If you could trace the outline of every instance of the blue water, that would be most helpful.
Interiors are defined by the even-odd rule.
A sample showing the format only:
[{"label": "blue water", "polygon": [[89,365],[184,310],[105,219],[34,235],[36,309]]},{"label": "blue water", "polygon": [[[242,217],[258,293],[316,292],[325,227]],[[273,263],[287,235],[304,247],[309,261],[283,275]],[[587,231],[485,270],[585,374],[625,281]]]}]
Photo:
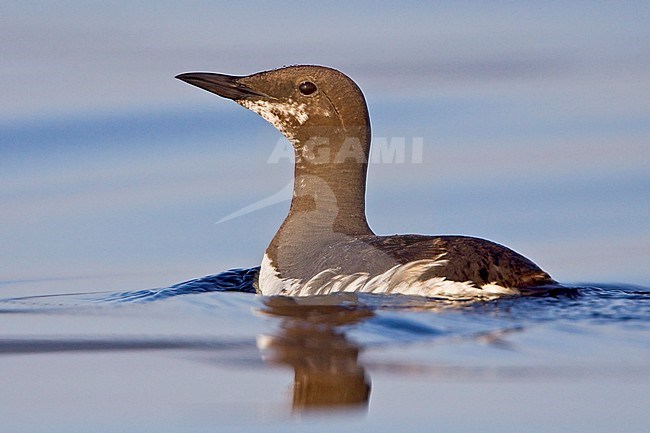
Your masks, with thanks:
[{"label": "blue water", "polygon": [[[291,181],[291,161],[267,162],[280,137],[274,129],[238,107],[181,111],[127,111],[119,115],[78,115],[7,122],[0,131],[1,272],[0,277],[0,418],[5,432],[157,431],[399,431],[636,432],[644,431],[649,423],[650,389],[649,224],[647,131],[635,124],[634,135],[621,134],[618,126],[605,134],[585,135],[581,121],[555,137],[538,124],[521,123],[514,133],[507,120],[522,109],[521,105],[493,119],[499,126],[474,117],[488,115],[494,104],[480,99],[417,105],[419,117],[402,115],[409,101],[371,104],[376,137],[424,137],[423,163],[370,164],[367,211],[371,226],[379,233],[467,234],[498,241],[528,256],[568,288],[542,296],[462,303],[420,298],[345,295],[303,300],[266,299],[251,293],[253,269],[287,212],[287,201],[215,225],[222,218],[278,192]],[[175,284],[171,283],[233,267],[237,270]],[[440,116],[440,124],[427,121],[432,114]]]},{"label": "blue water", "polygon": [[[531,136],[520,146],[522,131],[510,136],[482,120],[463,130],[460,125],[475,118],[477,99],[461,103],[419,104],[420,118],[402,116],[408,102],[371,104],[376,137],[423,135],[425,146],[423,163],[370,165],[367,212],[371,226],[379,233],[459,233],[493,239],[527,255],[567,288],[541,296],[464,303],[418,298],[344,295],[304,300],[265,299],[250,292],[254,267],[287,212],[287,201],[215,225],[222,218],[278,192],[291,181],[291,161],[267,162],[279,138],[275,130],[244,110],[126,112],[120,115],[84,115],[6,123],[0,132],[1,158],[0,293],[0,416],[3,432],[174,431],[422,431],[639,432],[647,429],[650,398],[649,216],[647,143],[642,125],[635,128],[635,135],[584,136],[583,125],[549,137],[540,126],[519,124]],[[459,129],[427,124],[431,112]],[[175,284],[171,283],[233,267],[237,270]],[[515,109],[497,118],[504,132]],[[493,104],[484,101],[484,116]]]},{"label": "blue water", "polygon": [[[646,432],[650,423],[650,344],[648,294],[650,283],[650,82],[648,50],[650,11],[649,2],[348,2],[344,4],[278,2],[271,4],[212,2],[23,2],[3,3],[0,58],[0,247],[0,432],[292,432],[370,431],[375,432]],[[287,200],[226,221],[226,217],[275,195],[293,180],[290,157],[272,161],[273,152],[284,145],[279,132],[251,112],[172,78],[192,69],[243,75],[296,62],[335,66],[357,81],[369,102],[374,141],[404,138],[407,158],[370,164],[366,211],[375,233],[463,234],[493,240],[527,256],[567,288],[540,296],[462,303],[420,298],[343,295],[305,300],[267,299],[250,293],[252,272],[289,209]],[[411,161],[409,147],[417,139],[423,142],[422,161]]]},{"label": "blue water", "polygon": [[442,431],[500,431],[516,424],[516,431],[643,431],[648,421],[646,410],[650,393],[650,288],[631,285],[581,284],[545,296],[507,298],[486,302],[457,302],[416,297],[343,294],[310,298],[265,298],[254,294],[252,282],[256,269],[236,269],[162,288],[121,292],[102,291],[18,297],[0,299],[0,365],[6,380],[0,400],[6,431],[84,431],[91,424],[93,431],[110,431],[125,425],[136,431],[305,431],[330,431],[334,427],[388,432],[406,424],[421,432],[434,425]]}]

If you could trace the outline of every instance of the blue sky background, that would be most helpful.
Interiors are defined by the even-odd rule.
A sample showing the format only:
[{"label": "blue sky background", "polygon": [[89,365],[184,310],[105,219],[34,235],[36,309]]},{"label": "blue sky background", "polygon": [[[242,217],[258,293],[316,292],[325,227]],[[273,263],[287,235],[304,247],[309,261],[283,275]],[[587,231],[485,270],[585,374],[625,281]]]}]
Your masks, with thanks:
[{"label": "blue sky background", "polygon": [[376,137],[424,138],[423,163],[371,165],[368,189],[368,218],[376,233],[461,233],[492,239],[524,253],[561,281],[650,283],[650,18],[647,2],[443,2],[431,6],[413,2],[270,3],[234,2],[4,2],[0,8],[0,177],[0,282],[45,280],[49,283],[23,284],[24,290],[50,291],[80,284],[89,289],[159,286],[229,268],[258,265],[263,251],[288,210],[287,202],[219,224],[213,224],[226,215],[277,192],[291,180],[291,162],[267,163],[281,135],[253,113],[173,79],[177,73],[198,70],[246,74],[289,64],[312,63],[336,67],[353,77],[366,93]]}]

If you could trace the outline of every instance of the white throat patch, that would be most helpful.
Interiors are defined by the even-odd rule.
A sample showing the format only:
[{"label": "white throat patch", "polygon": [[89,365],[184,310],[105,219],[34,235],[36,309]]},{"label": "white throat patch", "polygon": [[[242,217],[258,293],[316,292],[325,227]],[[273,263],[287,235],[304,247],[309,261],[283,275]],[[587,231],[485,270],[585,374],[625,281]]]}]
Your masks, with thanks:
[{"label": "white throat patch", "polygon": [[286,128],[290,123],[287,119],[293,118],[299,125],[303,124],[310,118],[306,111],[307,106],[303,103],[298,103],[291,100],[284,102],[275,102],[264,100],[257,100],[243,99],[236,101],[238,104],[258,114],[270,123],[291,140],[295,138]]}]

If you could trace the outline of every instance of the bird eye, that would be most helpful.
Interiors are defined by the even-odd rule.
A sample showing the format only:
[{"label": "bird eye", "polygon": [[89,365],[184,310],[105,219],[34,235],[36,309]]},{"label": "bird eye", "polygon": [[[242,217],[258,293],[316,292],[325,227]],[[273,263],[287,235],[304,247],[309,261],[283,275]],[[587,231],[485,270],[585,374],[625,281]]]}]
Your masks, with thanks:
[{"label": "bird eye", "polygon": [[300,83],[299,88],[300,92],[304,95],[310,95],[316,92],[317,88],[315,84],[311,82],[307,81]]}]

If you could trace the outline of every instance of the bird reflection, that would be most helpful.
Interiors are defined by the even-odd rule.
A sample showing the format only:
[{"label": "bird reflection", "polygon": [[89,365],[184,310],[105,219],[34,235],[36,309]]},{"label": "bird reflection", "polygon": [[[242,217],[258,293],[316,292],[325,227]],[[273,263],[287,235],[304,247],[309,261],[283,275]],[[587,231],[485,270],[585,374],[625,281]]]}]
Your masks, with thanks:
[{"label": "bird reflection", "polygon": [[370,309],[355,306],[335,305],[299,304],[295,299],[282,297],[274,297],[265,299],[263,313],[282,318],[277,335],[259,337],[259,344],[266,362],[293,367],[295,373],[293,389],[293,410],[298,411],[314,409],[347,408],[367,408],[370,391],[370,381],[359,361],[360,347],[345,336],[345,329],[374,315]]}]

